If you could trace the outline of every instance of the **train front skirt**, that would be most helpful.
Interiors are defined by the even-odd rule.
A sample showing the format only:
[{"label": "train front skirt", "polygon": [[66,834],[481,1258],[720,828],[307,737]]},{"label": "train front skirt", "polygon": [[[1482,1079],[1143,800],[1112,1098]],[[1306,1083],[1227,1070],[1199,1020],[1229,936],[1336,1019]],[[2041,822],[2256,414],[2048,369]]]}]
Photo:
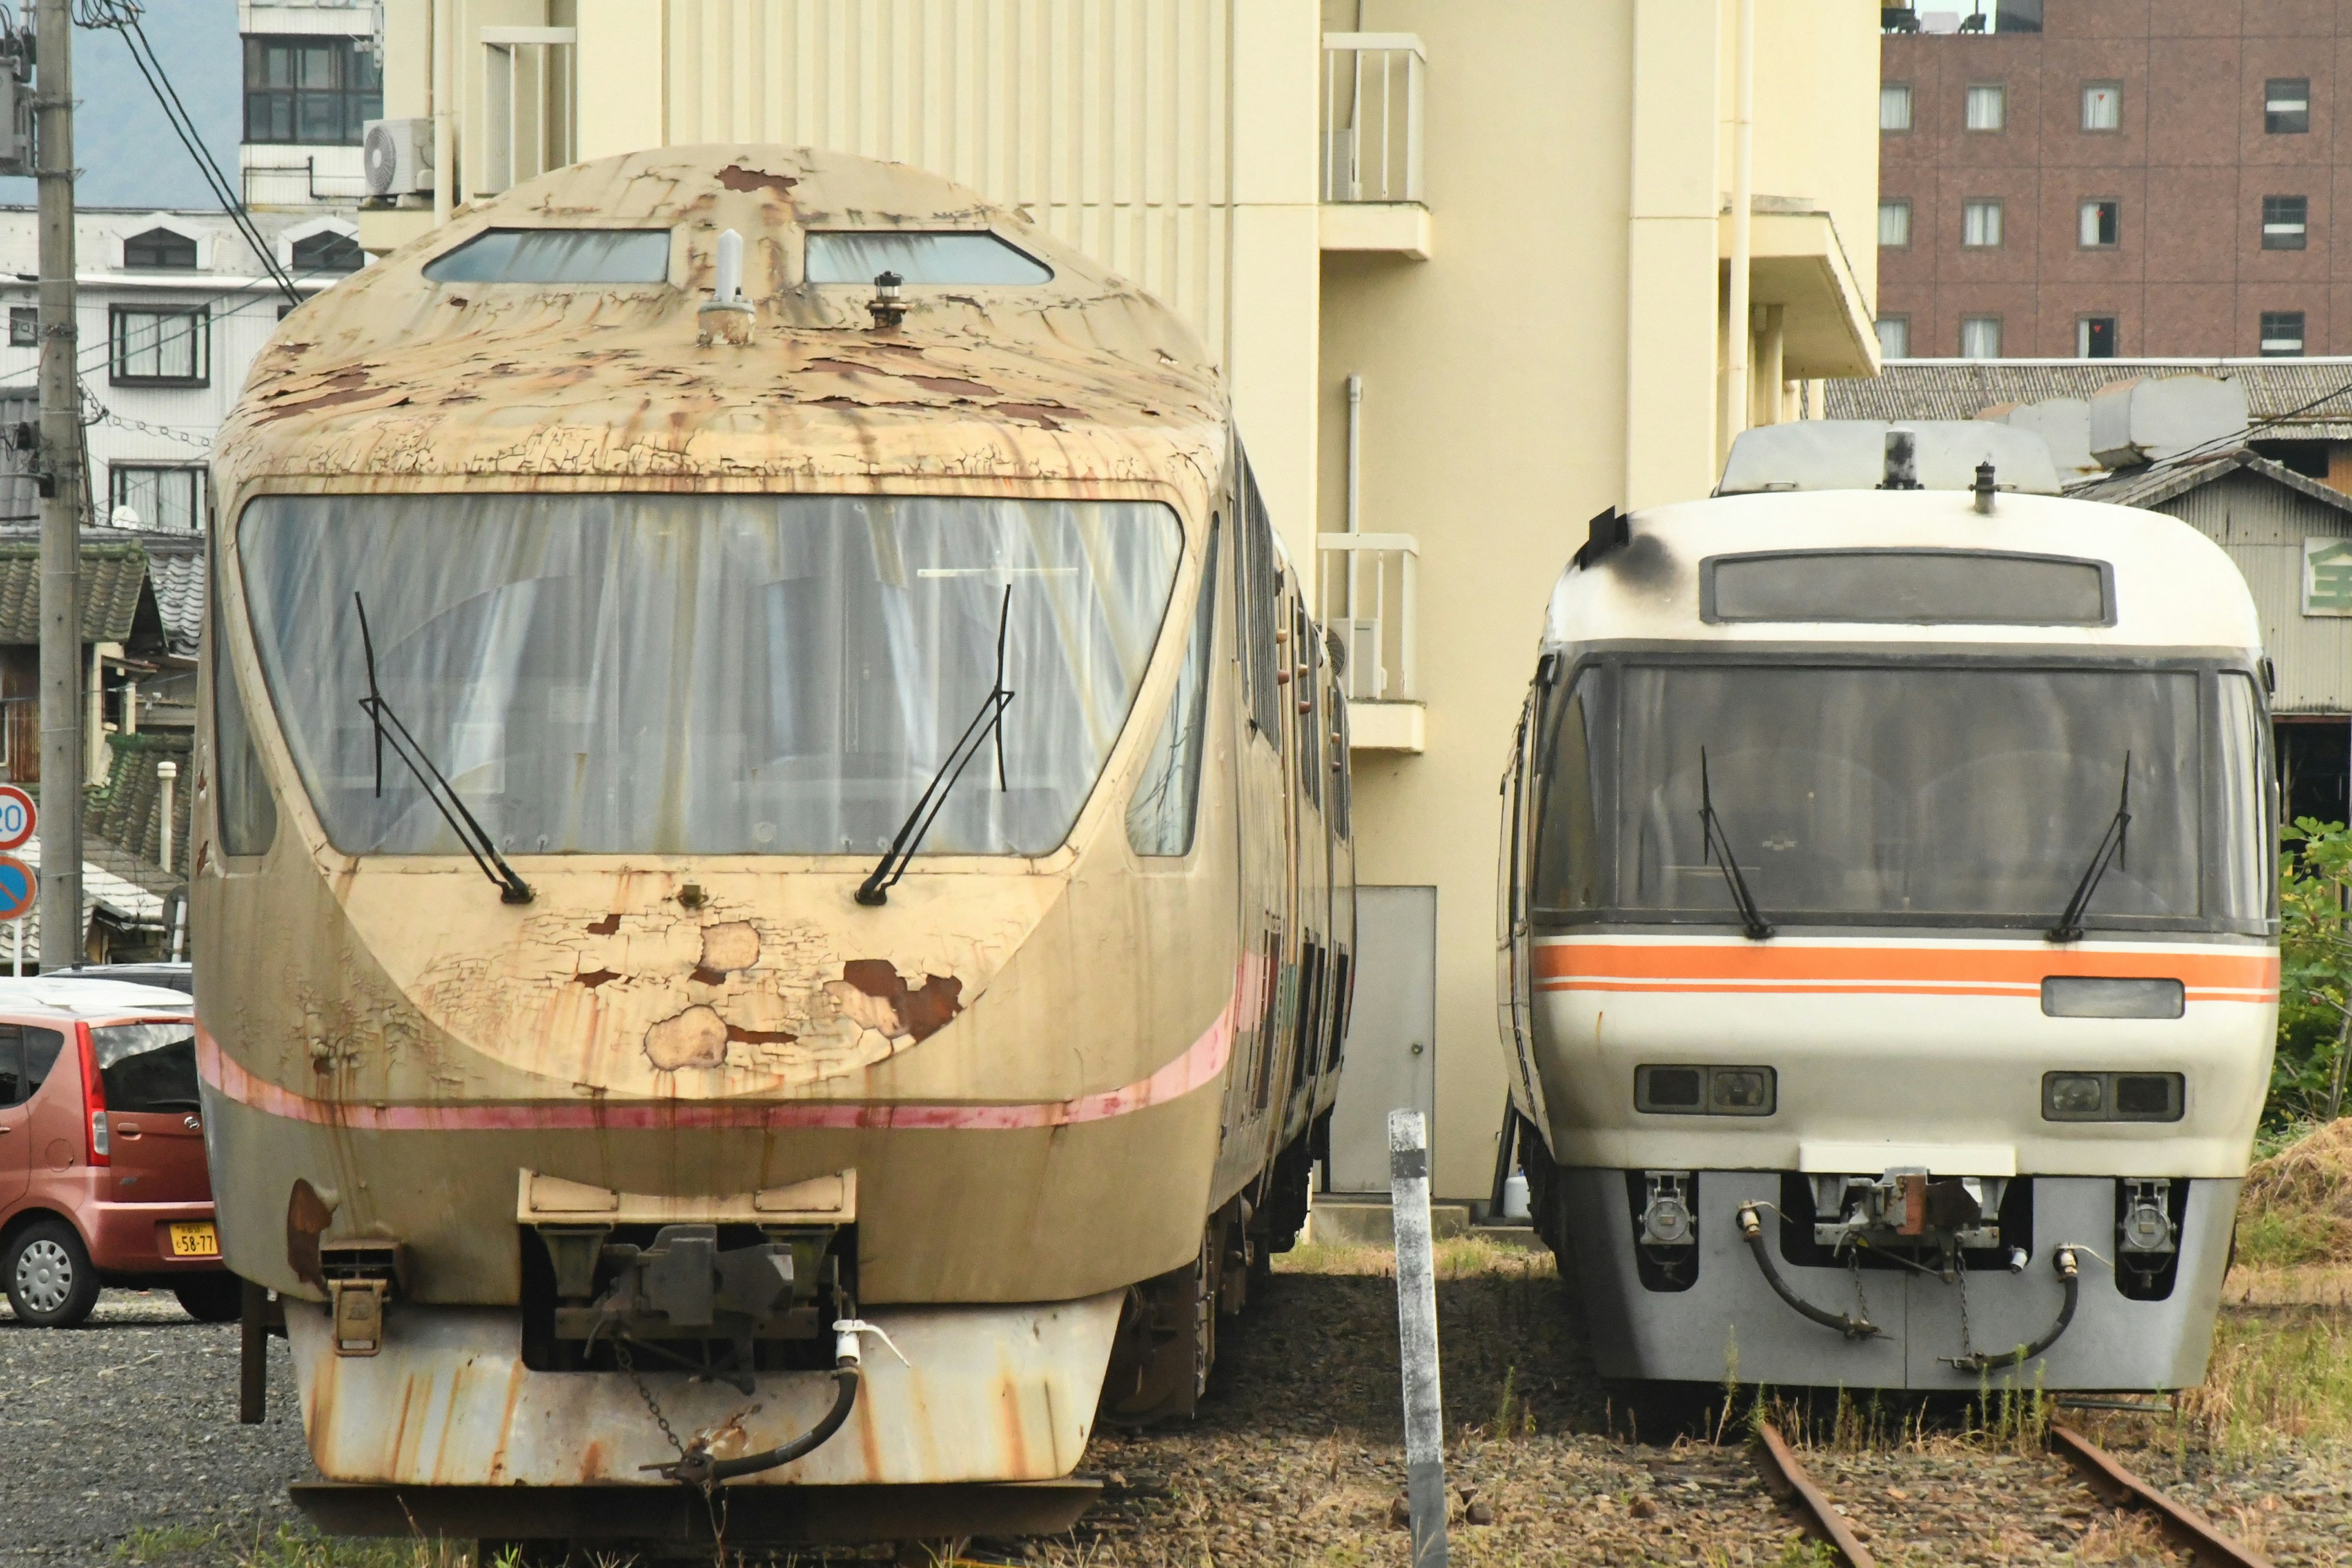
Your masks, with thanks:
[{"label": "train front skirt", "polygon": [[[1737,1215],[1741,1205],[1778,1205],[1783,1191],[1777,1172],[1699,1172],[1696,1275],[1686,1289],[1650,1289],[1640,1277],[1624,1171],[1568,1168],[1560,1173],[1574,1290],[1589,1324],[1596,1368],[1603,1377],[1860,1389],[1972,1390],[1983,1385],[2143,1392],[2195,1386],[2204,1376],[2240,1183],[2232,1179],[2190,1182],[2174,1286],[2163,1300],[2132,1300],[2116,1287],[2116,1181],[2104,1177],[2034,1177],[2032,1248],[2021,1270],[1968,1271],[1958,1282],[1904,1268],[1796,1267],[1780,1257],[1777,1206],[1764,1215],[1766,1236],[1782,1279],[1798,1296],[1834,1314],[1866,1317],[1881,1332],[1858,1340],[1804,1317],[1775,1293],[1742,1238]],[[2068,1245],[2079,1249],[2078,1305],[2064,1332],[2044,1352],[2021,1364],[1966,1372],[1951,1363],[1972,1352],[2000,1354],[2038,1342],[2057,1321],[2065,1293],[2053,1255]]]},{"label": "train front skirt", "polygon": [[[320,1470],[330,1481],[471,1486],[672,1485],[643,1468],[678,1458],[632,1380],[614,1372],[534,1372],[522,1363],[520,1313],[508,1310],[388,1305],[381,1353],[357,1358],[334,1354],[326,1308],[288,1299],[287,1326],[310,1448]],[[1045,1480],[1071,1473],[1088,1438],[1124,1291],[1063,1303],[866,1309],[863,1317],[887,1331],[905,1362],[875,1346],[864,1362],[865,1383],[848,1425],[804,1458],[730,1485],[902,1483]],[[754,1393],[674,1372],[644,1372],[641,1380],[683,1444],[711,1437],[715,1451],[756,1453],[813,1426],[834,1399],[835,1382],[821,1372],[757,1373]]]}]

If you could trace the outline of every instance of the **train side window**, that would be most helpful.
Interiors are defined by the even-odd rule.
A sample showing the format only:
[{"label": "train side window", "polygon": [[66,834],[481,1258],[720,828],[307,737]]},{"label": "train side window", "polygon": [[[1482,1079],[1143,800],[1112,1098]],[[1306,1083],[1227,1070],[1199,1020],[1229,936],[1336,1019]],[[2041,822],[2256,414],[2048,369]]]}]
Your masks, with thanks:
[{"label": "train side window", "polygon": [[1333,740],[1333,753],[1330,764],[1332,775],[1332,831],[1340,841],[1347,841],[1351,836],[1350,819],[1352,786],[1351,756],[1346,698],[1336,686],[1330,694],[1330,720]]},{"label": "train side window", "polygon": [[1281,611],[1270,520],[1245,456],[1241,458],[1241,564],[1239,626],[1244,640],[1244,668],[1249,677],[1251,715],[1254,725],[1269,744],[1278,744],[1281,684],[1276,678],[1284,649],[1274,640]]},{"label": "train side window", "polygon": [[1296,733],[1302,792],[1307,800],[1320,807],[1323,795],[1320,776],[1323,764],[1320,722],[1320,654],[1303,600],[1294,601],[1291,612],[1293,686],[1299,712]]},{"label": "train side window", "polygon": [[1542,734],[1533,747],[1532,787],[1536,793],[1527,816],[1533,821],[1535,840],[1529,903],[1539,913],[1578,912],[1601,907],[1603,867],[1600,864],[1593,746],[1588,711],[1599,674],[1587,670],[1563,694],[1554,696]]},{"label": "train side window", "polygon": [[260,855],[269,849],[277,829],[277,810],[232,670],[224,656],[225,614],[217,586],[222,577],[215,568],[207,637],[214,733],[212,765],[222,853],[232,856]]},{"label": "train side window", "polygon": [[2272,868],[2275,833],[2268,830],[2268,763],[2264,754],[2261,700],[2252,676],[2236,670],[2221,674],[2221,750],[2224,818],[2217,837],[2223,849],[2221,863],[2223,900],[2222,918],[2236,921],[2265,921],[2277,878]]},{"label": "train side window", "polygon": [[1178,684],[1165,720],[1145,765],[1127,815],[1127,832],[1136,854],[1150,856],[1181,856],[1189,853],[1193,838],[1205,744],[1208,679],[1213,646],[1213,625],[1220,564],[1220,521],[1213,516],[1205,546],[1200,593]]}]

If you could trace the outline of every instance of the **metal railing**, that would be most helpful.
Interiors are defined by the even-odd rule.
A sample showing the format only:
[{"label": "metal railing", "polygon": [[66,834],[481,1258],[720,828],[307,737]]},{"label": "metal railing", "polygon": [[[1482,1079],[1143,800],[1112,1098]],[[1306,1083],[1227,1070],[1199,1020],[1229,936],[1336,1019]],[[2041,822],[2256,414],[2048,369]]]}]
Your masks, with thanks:
[{"label": "metal railing", "polygon": [[486,26],[480,30],[484,54],[478,143],[482,149],[480,194],[494,194],[574,161],[576,135],[576,29],[572,27]]},{"label": "metal railing", "polygon": [[1397,33],[1326,33],[1323,37],[1321,200],[1333,203],[1423,203],[1423,138],[1425,56],[1416,35]]},{"label": "metal railing", "polygon": [[1353,701],[1418,701],[1416,673],[1418,543],[1413,534],[1325,531],[1317,540],[1320,556],[1318,619],[1339,637],[1346,651],[1345,694]]}]

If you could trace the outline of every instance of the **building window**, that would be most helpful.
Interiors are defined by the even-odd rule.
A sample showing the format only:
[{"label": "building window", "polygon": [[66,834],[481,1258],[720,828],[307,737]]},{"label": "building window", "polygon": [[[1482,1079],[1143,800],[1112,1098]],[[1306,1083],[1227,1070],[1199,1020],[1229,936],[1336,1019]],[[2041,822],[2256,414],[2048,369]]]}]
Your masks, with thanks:
[{"label": "building window", "polygon": [[2308,201],[2304,195],[2263,196],[2262,207],[2263,228],[2261,247],[2266,249],[2303,249],[2306,247],[2308,224]]},{"label": "building window", "polygon": [[1909,356],[1909,320],[1907,316],[1891,316],[1878,319],[1875,324],[1882,360],[1904,359]]},{"label": "building window", "polygon": [[2078,317],[2076,352],[2077,357],[2086,359],[2108,359],[2116,356],[2117,318],[2111,315]]},{"label": "building window", "polygon": [[299,35],[295,36],[249,36],[245,38],[245,141],[253,143],[360,145],[363,141],[365,121],[383,117],[381,72],[365,39]]},{"label": "building window", "polygon": [[1963,247],[1974,248],[1997,247],[2002,244],[2002,204],[1996,200],[1966,201],[1963,207]]},{"label": "building window", "polygon": [[1910,84],[1903,82],[1882,83],[1880,100],[1880,128],[1882,132],[1901,132],[1911,131],[1913,123],[1913,93]]},{"label": "building window", "polygon": [[2305,313],[2301,311],[2265,311],[2261,313],[2259,352],[2263,357],[2296,357],[2305,353]]},{"label": "building window", "polygon": [[1964,359],[1997,359],[2000,353],[2000,319],[1997,316],[1969,316],[1962,318],[1960,324],[1960,354]]},{"label": "building window", "polygon": [[11,307],[8,310],[8,340],[11,347],[37,347],[39,343],[38,310],[31,307]]},{"label": "building window", "polygon": [[2119,202],[2113,200],[2083,201],[2079,208],[2079,245],[2084,248],[2114,248],[2119,244]]},{"label": "building window", "polygon": [[298,275],[327,272],[346,273],[357,270],[365,259],[354,237],[331,229],[294,241],[290,247],[291,270]]},{"label": "building window", "polygon": [[110,313],[111,383],[118,385],[200,386],[209,384],[209,312],[204,306],[190,308],[112,308]]},{"label": "building window", "polygon": [[110,518],[119,518],[125,508],[135,516],[121,519],[120,525],[170,531],[193,532],[201,530],[204,515],[205,471],[201,467],[110,465]]},{"label": "building window", "polygon": [[2084,85],[2082,104],[2082,129],[2086,132],[2114,132],[2121,129],[2122,85],[2116,82],[2095,82]]},{"label": "building window", "polygon": [[1912,205],[1907,199],[1881,201],[1878,210],[1878,243],[1885,247],[1908,247],[1911,238]]},{"label": "building window", "polygon": [[2309,130],[2310,84],[2308,79],[2272,79],[2265,83],[2264,130],[2267,134],[2306,134]]},{"label": "building window", "polygon": [[196,240],[168,228],[157,227],[122,239],[122,267],[127,270],[167,269],[173,270],[194,270],[198,265]]},{"label": "building window", "polygon": [[1997,84],[1969,86],[1967,89],[1965,104],[1965,128],[1971,132],[2000,132],[2005,128],[2005,87]]}]

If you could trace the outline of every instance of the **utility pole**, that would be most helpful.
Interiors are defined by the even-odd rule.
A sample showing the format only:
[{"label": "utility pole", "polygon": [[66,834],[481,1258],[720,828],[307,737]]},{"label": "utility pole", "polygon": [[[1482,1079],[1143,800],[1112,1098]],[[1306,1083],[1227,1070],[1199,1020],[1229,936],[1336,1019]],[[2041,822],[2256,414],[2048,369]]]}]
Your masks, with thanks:
[{"label": "utility pole", "polygon": [[39,815],[41,968],[48,973],[82,962],[84,939],[81,893],[83,764],[79,531],[82,475],[77,326],[70,0],[37,0],[36,14],[36,145],[38,215],[41,544],[39,558],[41,788]]}]

